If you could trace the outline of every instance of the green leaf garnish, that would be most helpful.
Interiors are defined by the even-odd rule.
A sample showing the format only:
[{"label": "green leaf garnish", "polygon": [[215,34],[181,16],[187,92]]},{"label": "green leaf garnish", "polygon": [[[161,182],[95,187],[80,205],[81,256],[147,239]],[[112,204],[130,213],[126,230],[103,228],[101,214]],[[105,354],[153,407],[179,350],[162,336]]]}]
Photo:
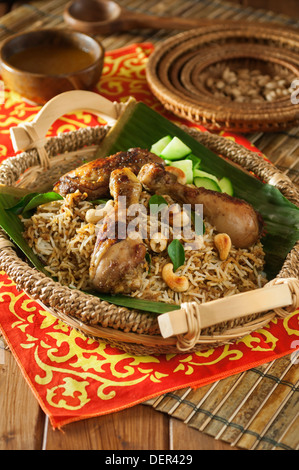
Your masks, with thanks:
[{"label": "green leaf garnish", "polygon": [[85,293],[93,295],[104,301],[120,306],[128,308],[135,309],[149,313],[156,314],[160,314],[179,309],[181,307],[178,305],[170,304],[137,298],[127,296],[123,295],[116,295],[106,294],[94,291],[90,292]]},{"label": "green leaf garnish", "polygon": [[24,208],[23,211],[24,212],[34,209],[39,206],[53,201],[59,200],[63,200],[63,197],[59,194],[55,192],[47,192],[49,193],[45,193],[39,194],[33,197]]},{"label": "green leaf garnish", "polygon": [[91,201],[90,202],[94,205],[106,204],[107,203],[109,199],[107,198],[103,199],[98,199]]},{"label": "green leaf garnish", "polygon": [[50,192],[46,193],[31,193],[27,195],[22,198],[13,206],[5,210],[12,212],[17,215],[22,214],[25,216],[30,216],[30,211],[40,205],[50,202],[63,199],[61,195],[55,192]]},{"label": "green leaf garnish", "polygon": [[26,206],[34,197],[38,195],[38,193],[30,193],[21,198],[18,202],[11,207],[7,208],[6,211],[9,211],[15,214],[21,214]]},{"label": "green leaf garnish", "polygon": [[149,205],[151,214],[155,214],[162,210],[165,206],[169,206],[168,205],[167,201],[163,198],[163,196],[156,194],[154,194],[149,200]]},{"label": "green leaf garnish", "polygon": [[172,262],[174,267],[174,272],[181,266],[184,264],[185,260],[185,252],[182,243],[177,239],[175,239],[169,244],[168,249],[168,254],[171,259]]}]

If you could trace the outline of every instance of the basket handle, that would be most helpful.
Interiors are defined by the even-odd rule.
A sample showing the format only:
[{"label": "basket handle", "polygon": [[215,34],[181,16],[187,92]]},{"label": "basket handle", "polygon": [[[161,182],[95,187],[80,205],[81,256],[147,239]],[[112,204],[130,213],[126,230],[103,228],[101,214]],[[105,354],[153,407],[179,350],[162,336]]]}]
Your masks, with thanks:
[{"label": "basket handle", "polygon": [[180,337],[181,344],[194,345],[200,335],[201,330],[219,323],[226,322],[246,316],[273,310],[278,314],[285,316],[296,310],[299,306],[299,281],[293,277],[289,279],[276,279],[267,284],[265,287],[200,304],[193,302],[182,304],[180,310],[174,310],[159,316],[158,321],[162,337],[165,338],[176,336]]},{"label": "basket handle", "polygon": [[102,117],[106,120],[108,125],[113,125],[119,117],[119,103],[113,102],[94,92],[81,90],[74,90],[62,93],[56,96],[46,103],[31,122],[19,125],[10,129],[10,133],[13,146],[15,152],[22,150],[23,151],[33,147],[42,148],[46,141],[45,137],[48,131],[54,122],[61,117],[66,114],[80,110],[83,110]]}]

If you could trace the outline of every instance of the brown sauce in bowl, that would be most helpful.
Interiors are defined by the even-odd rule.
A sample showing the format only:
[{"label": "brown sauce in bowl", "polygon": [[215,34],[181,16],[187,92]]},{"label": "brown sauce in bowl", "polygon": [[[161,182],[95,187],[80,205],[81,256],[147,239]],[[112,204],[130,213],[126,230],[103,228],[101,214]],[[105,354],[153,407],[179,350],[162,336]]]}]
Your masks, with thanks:
[{"label": "brown sauce in bowl", "polygon": [[93,64],[95,60],[93,54],[90,53],[70,45],[63,45],[59,46],[51,45],[42,45],[38,46],[33,46],[13,54],[9,57],[9,63],[14,67],[21,70],[33,73],[51,75],[62,75],[72,73],[86,68]]}]

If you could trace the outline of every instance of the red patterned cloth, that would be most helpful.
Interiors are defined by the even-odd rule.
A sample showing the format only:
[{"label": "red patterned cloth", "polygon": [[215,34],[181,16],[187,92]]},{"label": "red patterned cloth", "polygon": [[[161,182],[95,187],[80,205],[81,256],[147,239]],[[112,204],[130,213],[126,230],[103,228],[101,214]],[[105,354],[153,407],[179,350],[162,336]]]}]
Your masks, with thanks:
[{"label": "red patterned cloth", "polygon": [[[191,354],[148,356],[135,357],[103,343],[87,338],[55,318],[23,292],[19,292],[4,272],[0,272],[0,329],[29,385],[43,410],[49,417],[53,428],[59,428],[71,422],[117,411],[170,391],[186,387],[199,387],[294,352],[299,344],[299,310],[287,318],[273,320],[266,326],[232,344]],[[154,47],[150,44],[139,44],[107,53],[102,78],[95,91],[114,101],[125,101],[130,95],[142,101],[175,122],[183,121],[166,112],[150,92],[145,79],[145,64]],[[1,106],[0,119],[0,131],[1,135],[0,154],[1,160],[13,154],[8,128],[32,119],[41,108],[28,104],[13,92],[5,90],[5,103]],[[80,112],[64,116],[48,131],[50,135],[100,123],[102,119]],[[231,138],[251,149],[257,151],[245,138],[228,133],[223,133],[226,137]]]}]

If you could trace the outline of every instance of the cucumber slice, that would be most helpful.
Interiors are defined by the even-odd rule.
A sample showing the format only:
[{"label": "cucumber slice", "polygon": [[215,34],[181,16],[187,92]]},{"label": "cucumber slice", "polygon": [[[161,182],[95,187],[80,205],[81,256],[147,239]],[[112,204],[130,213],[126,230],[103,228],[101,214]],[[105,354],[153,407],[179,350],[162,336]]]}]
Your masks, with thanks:
[{"label": "cucumber slice", "polygon": [[166,135],[160,139],[155,143],[152,145],[150,150],[153,154],[154,153],[159,156],[165,147],[170,143],[172,139],[170,135]]},{"label": "cucumber slice", "polygon": [[195,179],[197,177],[202,178],[206,178],[210,179],[214,181],[219,185],[218,178],[214,175],[207,172],[200,170],[196,169],[193,171],[193,175]]},{"label": "cucumber slice", "polygon": [[180,160],[187,156],[187,155],[191,153],[191,149],[186,145],[177,137],[173,137],[173,138],[168,144],[162,151],[160,155],[162,158],[173,161],[176,160]]},{"label": "cucumber slice", "polygon": [[186,179],[186,184],[190,184],[193,183],[193,171],[192,167],[193,165],[191,160],[185,159],[187,160],[183,160],[175,161],[171,162],[171,166],[179,168],[185,173]]},{"label": "cucumber slice", "polygon": [[215,191],[220,192],[221,192],[221,190],[217,182],[212,179],[205,177],[196,177],[195,176],[194,181],[195,186],[200,187],[202,187],[206,189]]},{"label": "cucumber slice", "polygon": [[220,179],[219,182],[218,182],[222,192],[229,194],[231,196],[233,196],[234,192],[232,183],[231,182],[228,177],[224,177]]}]

